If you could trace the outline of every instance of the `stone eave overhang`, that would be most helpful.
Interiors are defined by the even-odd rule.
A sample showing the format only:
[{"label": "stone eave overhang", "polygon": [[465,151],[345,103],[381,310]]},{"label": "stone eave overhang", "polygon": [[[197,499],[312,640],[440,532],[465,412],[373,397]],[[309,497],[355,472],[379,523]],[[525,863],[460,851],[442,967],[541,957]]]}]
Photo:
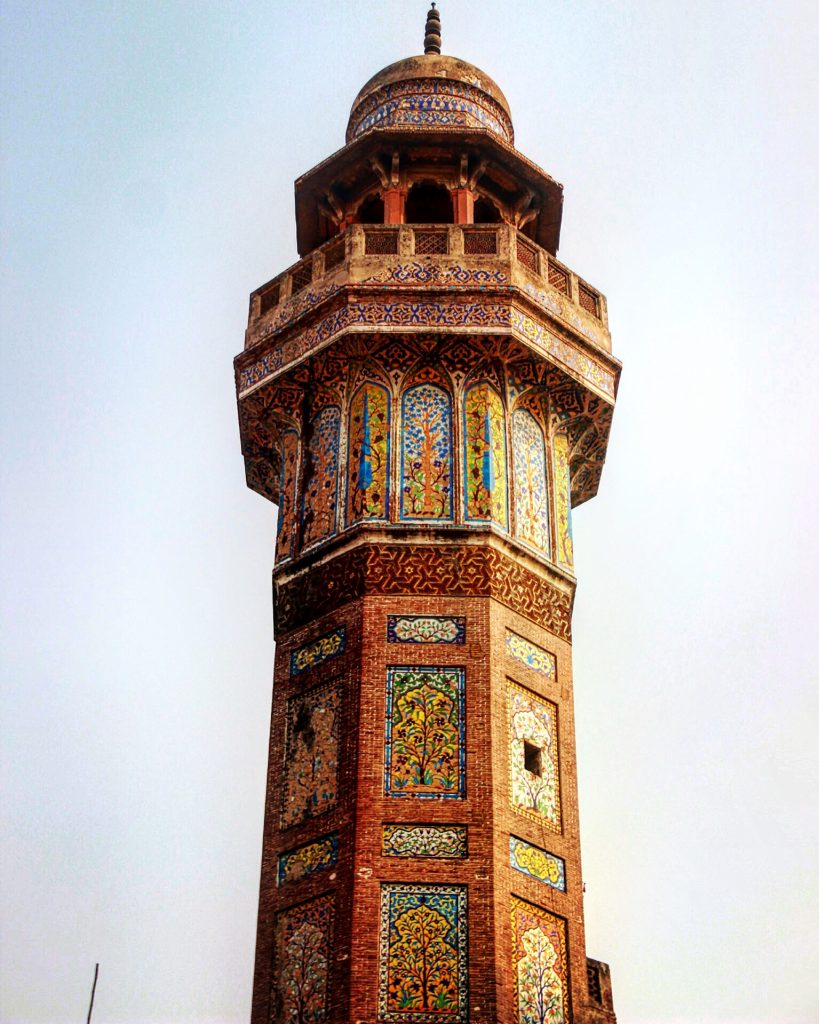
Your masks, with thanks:
[{"label": "stone eave overhang", "polygon": [[[602,470],[622,363],[607,351],[582,336],[538,302],[535,296],[514,285],[474,288],[430,287],[394,289],[364,284],[340,284],[303,315],[272,333],[265,341],[238,355],[234,360],[242,451],[245,457],[248,485],[274,500],[275,482],[264,472],[267,483],[261,487],[255,481],[268,456],[251,437],[262,410],[267,408],[281,385],[287,390],[295,375],[303,377],[310,359],[350,339],[365,340],[367,336],[428,336],[439,332],[456,339],[460,334],[502,339],[524,346],[534,358],[551,367],[563,385],[588,395],[591,418],[595,423],[593,443],[583,457],[583,469],[573,478],[572,502],[573,508],[596,495]],[[408,310],[418,309],[420,316],[430,307],[451,309],[452,316],[466,320],[461,326],[428,323],[389,323],[397,312],[405,322]],[[481,310],[481,323],[468,323],[471,308]]]},{"label": "stone eave overhang", "polygon": [[522,190],[530,190],[534,196],[532,203],[540,209],[534,221],[533,239],[543,248],[554,255],[559,246],[563,201],[563,186],[513,147],[486,129],[453,127],[415,129],[401,128],[373,128],[361,135],[295,180],[295,203],[297,227],[297,251],[302,258],[320,245],[319,206],[333,186],[351,166],[366,164],[372,158],[388,150],[442,146],[456,154],[466,153],[471,156],[497,165],[520,184]]},{"label": "stone eave overhang", "polygon": [[[340,283],[296,319],[283,324],[258,343],[236,356],[234,361],[237,395],[240,402],[265,384],[272,383],[347,335],[388,331],[399,333],[429,333],[511,335],[608,403],[614,404],[622,363],[602,347],[593,343],[539,301],[537,292],[525,291],[514,284],[485,287],[422,286],[399,289],[365,283]],[[473,302],[490,311],[478,323],[463,317],[463,323],[396,322],[393,315],[396,304],[422,306],[433,299],[464,307]]]}]

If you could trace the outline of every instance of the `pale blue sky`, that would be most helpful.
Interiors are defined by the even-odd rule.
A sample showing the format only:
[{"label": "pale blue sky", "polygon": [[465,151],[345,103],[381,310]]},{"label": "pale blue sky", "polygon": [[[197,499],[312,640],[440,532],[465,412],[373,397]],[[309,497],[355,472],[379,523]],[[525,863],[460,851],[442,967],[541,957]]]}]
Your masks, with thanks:
[{"label": "pale blue sky", "polygon": [[[0,1016],[8,1024],[56,1024],[84,1019],[95,960],[102,962],[94,1019],[101,1024],[235,1024],[249,1019],[272,661],[270,585],[275,509],[244,488],[230,360],[241,347],[249,292],[295,260],[292,180],[342,145],[349,107],[362,83],[385,64],[420,50],[427,0],[381,2],[2,2],[2,301],[3,801]],[[816,449],[819,322],[817,9],[814,3],[523,2],[441,1],[445,51],[475,62],[498,80],[511,103],[519,148],[567,187],[560,257],[608,295],[615,353],[626,363],[600,496],[576,513],[575,683],[589,954],[611,962],[620,1024],[806,1024],[819,1018],[817,951]]]}]

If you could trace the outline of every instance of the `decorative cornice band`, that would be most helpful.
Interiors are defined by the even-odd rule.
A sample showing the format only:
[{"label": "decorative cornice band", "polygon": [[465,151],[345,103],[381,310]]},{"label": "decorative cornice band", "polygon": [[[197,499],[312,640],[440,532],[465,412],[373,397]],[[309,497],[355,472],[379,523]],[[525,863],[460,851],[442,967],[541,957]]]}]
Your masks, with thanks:
[{"label": "decorative cornice band", "polygon": [[289,632],[351,600],[370,595],[401,595],[467,597],[491,597],[563,640],[571,641],[571,596],[505,553],[490,546],[379,544],[367,544],[348,550],[298,575],[274,582],[274,603],[277,633]]}]

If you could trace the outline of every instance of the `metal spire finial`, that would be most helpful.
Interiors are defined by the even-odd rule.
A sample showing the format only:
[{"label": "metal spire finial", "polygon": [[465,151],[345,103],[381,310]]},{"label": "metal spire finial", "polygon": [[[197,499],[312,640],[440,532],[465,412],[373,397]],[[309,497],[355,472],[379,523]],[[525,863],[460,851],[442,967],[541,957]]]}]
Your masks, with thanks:
[{"label": "metal spire finial", "polygon": [[441,54],[441,25],[440,14],[436,7],[435,2],[433,2],[427,16],[424,41],[424,54]]}]

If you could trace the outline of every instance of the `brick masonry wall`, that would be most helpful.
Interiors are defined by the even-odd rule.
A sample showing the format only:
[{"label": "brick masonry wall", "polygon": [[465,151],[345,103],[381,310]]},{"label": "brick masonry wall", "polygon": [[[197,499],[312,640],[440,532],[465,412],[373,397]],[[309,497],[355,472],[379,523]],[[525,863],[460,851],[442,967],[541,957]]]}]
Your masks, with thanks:
[{"label": "brick masonry wall", "polygon": [[[375,594],[356,599],[277,639],[252,1022],[262,1024],[281,1019],[281,998],[276,985],[276,916],[330,892],[337,897],[327,987],[327,1021],[378,1022],[381,884],[465,885],[468,901],[469,1018],[477,1024],[514,1021],[515,970],[510,906],[513,895],[566,921],[572,1021],[581,1022],[594,1011],[588,1005],[579,838],[570,643],[490,597]],[[387,712],[387,671],[392,666],[447,666],[466,670],[465,713],[466,791],[464,799],[401,797],[385,795],[385,724]],[[328,809],[282,828],[288,701],[321,691],[327,686],[339,687],[337,799]],[[511,682],[557,705],[562,831],[557,831],[513,809],[510,799],[508,688]],[[399,858],[382,856],[382,827],[385,823],[461,825],[468,829],[468,856],[464,859]],[[387,642],[388,615],[464,616],[467,634],[464,644]],[[276,879],[279,854],[333,833],[338,833],[338,861],[329,868],[279,887]],[[559,857],[565,862],[566,893],[510,867],[510,834]],[[291,653],[341,627],[346,631],[344,652],[291,676]],[[509,655],[505,643],[508,630],[553,654],[556,660],[556,678],[550,678]]]}]

